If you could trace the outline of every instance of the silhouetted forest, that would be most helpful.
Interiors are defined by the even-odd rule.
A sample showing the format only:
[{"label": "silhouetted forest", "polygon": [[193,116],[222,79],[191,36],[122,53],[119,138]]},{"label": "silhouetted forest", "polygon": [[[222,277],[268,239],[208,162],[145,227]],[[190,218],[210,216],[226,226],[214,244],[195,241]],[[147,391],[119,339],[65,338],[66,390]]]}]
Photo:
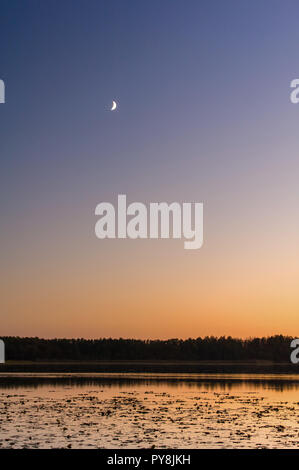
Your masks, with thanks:
[{"label": "silhouetted forest", "polygon": [[75,360],[88,361],[111,360],[195,360],[231,360],[235,361],[260,360],[267,360],[279,362],[289,362],[291,350],[290,345],[292,337],[278,335],[269,337],[242,339],[227,337],[208,337],[183,340],[179,339],[157,340],[115,339],[97,339],[93,340],[81,339],[42,339],[35,337],[30,338],[12,337],[2,337],[5,343],[6,353],[6,359],[22,361],[26,360],[35,361]]}]

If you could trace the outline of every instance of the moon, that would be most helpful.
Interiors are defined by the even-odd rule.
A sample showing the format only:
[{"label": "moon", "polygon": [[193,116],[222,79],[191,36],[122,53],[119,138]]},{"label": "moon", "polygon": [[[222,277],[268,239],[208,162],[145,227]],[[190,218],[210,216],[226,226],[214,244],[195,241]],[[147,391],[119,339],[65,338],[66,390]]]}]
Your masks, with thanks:
[{"label": "moon", "polygon": [[110,110],[113,111],[117,108],[117,104],[116,101],[113,100],[112,102],[112,106]]}]

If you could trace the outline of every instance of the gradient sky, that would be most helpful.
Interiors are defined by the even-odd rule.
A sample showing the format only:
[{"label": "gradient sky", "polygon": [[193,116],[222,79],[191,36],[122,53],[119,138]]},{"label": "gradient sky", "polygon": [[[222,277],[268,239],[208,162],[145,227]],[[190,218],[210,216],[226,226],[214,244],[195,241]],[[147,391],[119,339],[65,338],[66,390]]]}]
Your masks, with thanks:
[{"label": "gradient sky", "polygon": [[[299,275],[299,131],[299,107],[290,103],[290,81],[299,77],[298,47],[299,41],[299,5],[297,0],[149,0],[63,0],[0,0],[0,77],[6,83],[6,104],[0,106],[0,166],[1,262],[0,297],[1,335],[56,337],[132,337],[145,338],[194,337],[208,335],[254,336],[280,333],[298,335]],[[128,202],[191,201],[204,202],[204,247],[197,251],[183,250],[183,240],[98,240],[94,233],[96,205],[102,201],[116,203],[118,194],[127,194]],[[108,111],[114,98],[120,106],[116,112]]]}]

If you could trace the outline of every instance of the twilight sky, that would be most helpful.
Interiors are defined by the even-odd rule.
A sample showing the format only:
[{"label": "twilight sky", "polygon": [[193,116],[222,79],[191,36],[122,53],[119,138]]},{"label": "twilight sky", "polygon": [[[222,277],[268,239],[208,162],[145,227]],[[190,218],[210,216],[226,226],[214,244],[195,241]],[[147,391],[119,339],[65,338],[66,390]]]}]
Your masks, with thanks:
[{"label": "twilight sky", "polygon": [[[0,106],[0,244],[1,256],[0,301],[1,335],[57,337],[119,337],[160,338],[217,335],[249,336],[281,333],[298,335],[299,223],[298,211],[299,199],[299,106],[290,103],[290,81],[299,77],[298,47],[299,41],[299,2],[294,0],[96,0],[0,0],[0,77],[6,83],[6,103]],[[183,240],[98,240],[94,233],[96,205],[102,201],[116,203],[118,194],[127,194],[128,202],[204,202],[204,247],[197,251],[183,250]],[[114,98],[120,104],[117,112],[108,111]]]}]

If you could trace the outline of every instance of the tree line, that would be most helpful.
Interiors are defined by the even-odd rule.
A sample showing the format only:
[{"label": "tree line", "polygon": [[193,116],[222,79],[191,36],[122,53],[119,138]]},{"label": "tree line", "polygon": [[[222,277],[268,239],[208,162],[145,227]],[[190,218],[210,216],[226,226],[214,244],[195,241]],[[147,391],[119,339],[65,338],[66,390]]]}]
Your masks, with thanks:
[{"label": "tree line", "polygon": [[186,360],[194,361],[205,360],[225,360],[229,361],[264,360],[279,362],[289,362],[291,350],[290,344],[293,337],[277,335],[268,337],[243,339],[226,336],[219,337],[209,336],[201,338],[192,339],[144,340],[119,338],[119,339],[106,338],[96,339],[41,339],[37,337],[2,337],[5,343],[6,359],[21,361],[38,361],[77,360],[85,361],[114,360]]}]

